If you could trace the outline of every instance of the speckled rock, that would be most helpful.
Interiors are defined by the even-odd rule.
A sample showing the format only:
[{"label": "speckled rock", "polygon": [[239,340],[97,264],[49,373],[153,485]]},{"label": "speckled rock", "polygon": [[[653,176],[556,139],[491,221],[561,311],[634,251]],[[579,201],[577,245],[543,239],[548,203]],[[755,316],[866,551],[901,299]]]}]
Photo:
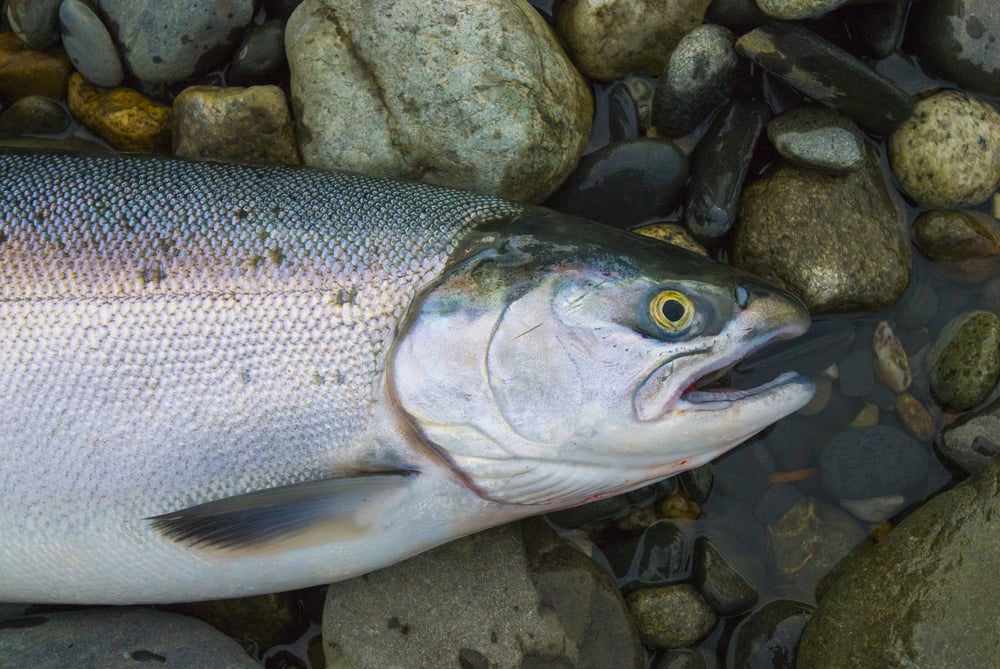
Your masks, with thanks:
[{"label": "speckled rock", "polygon": [[942,428],[936,439],[936,445],[944,457],[970,474],[978,474],[989,464],[990,460],[1000,454],[1000,399],[994,401],[980,410],[961,415],[953,422]]},{"label": "speckled rock", "polygon": [[119,150],[143,152],[168,152],[170,145],[170,130],[171,126],[170,107],[156,102],[131,89],[124,88],[102,89],[90,84],[77,72],[70,77],[67,101],[71,112],[85,125]]},{"label": "speckled rock", "polygon": [[175,98],[172,110],[172,126],[173,150],[176,155],[189,158],[262,163],[267,164],[299,164],[292,123],[284,93],[276,86],[231,87],[193,86],[185,89]]},{"label": "speckled rock", "polygon": [[862,499],[888,493],[901,492],[923,480],[926,475],[929,464],[929,455],[927,447],[896,427],[888,425],[878,425],[871,427],[849,429],[838,433],[823,446],[819,463],[821,479],[826,489],[837,498]]},{"label": "speckled rock", "polygon": [[877,310],[893,304],[905,290],[910,276],[910,247],[898,203],[887,190],[882,172],[874,156],[868,156],[864,169],[840,178],[792,166],[782,166],[744,190],[734,242],[734,264],[781,285],[799,295],[814,313],[859,310]]},{"label": "speckled rock", "polygon": [[772,120],[767,127],[768,137],[782,156],[794,164],[804,167],[817,169],[833,174],[845,174],[863,167],[866,152],[863,135],[855,123],[846,117],[828,108],[811,106],[791,110]]},{"label": "speckled rock", "polygon": [[657,648],[678,648],[692,644],[708,634],[715,625],[717,620],[715,613],[703,600],[694,586],[684,583],[660,587],[639,589],[629,594],[626,599],[633,618],[644,643]]},{"label": "speckled rock", "polygon": [[20,40],[14,33],[0,33],[0,96],[13,100],[30,95],[40,95],[58,100],[65,98],[71,67],[69,60],[61,50],[52,49],[44,51],[33,49]]},{"label": "speckled rock", "polygon": [[798,659],[798,669],[868,669],[872,667],[994,667],[1000,654],[1000,617],[991,614],[1000,595],[1000,582],[996,577],[996,556],[1000,554],[1000,459],[995,459],[982,474],[926,502],[873,547],[852,558],[820,602],[802,638]]},{"label": "speckled rock", "polygon": [[889,388],[898,394],[907,390],[912,382],[912,376],[905,348],[887,321],[881,321],[876,328],[872,340],[872,349],[875,355],[874,369],[879,379]]},{"label": "speckled rock", "polygon": [[114,43],[107,29],[88,4],[80,0],[64,0],[59,10],[59,16],[62,44],[75,68],[93,84],[104,87],[113,87],[123,83],[124,71]]},{"label": "speckled rock", "polygon": [[988,105],[960,91],[943,91],[921,100],[916,104],[913,115],[889,138],[889,155],[893,171],[904,191],[920,204],[933,207],[961,207],[983,203],[1000,185],[1000,114]]},{"label": "speckled rock", "polygon": [[931,210],[918,216],[913,225],[914,243],[923,256],[933,261],[962,261],[974,258],[987,258],[1000,254],[1000,223],[987,214],[975,211]]},{"label": "speckled rock", "polygon": [[63,107],[50,98],[38,96],[28,96],[18,100],[0,114],[0,137],[13,137],[31,134],[53,134],[63,132],[68,127],[70,120]]},{"label": "speckled rock", "polygon": [[962,87],[991,95],[1000,95],[1000,6],[993,0],[937,0],[913,4],[912,22],[916,27],[917,45],[922,61]]},{"label": "speckled rock", "polygon": [[253,20],[254,0],[193,0],[186,2],[182,12],[173,3],[145,0],[99,0],[99,8],[121,49],[126,68],[144,82],[167,83],[178,81],[198,72],[203,72],[228,60],[239,41],[243,31]]},{"label": "speckled rock", "polygon": [[670,55],[683,36],[701,23],[710,0],[675,0],[665,3],[654,0],[568,0],[562,4],[557,19],[557,28],[578,68],[588,77],[600,80],[611,80],[631,74],[658,76],[662,73]]},{"label": "speckled rock", "polygon": [[930,386],[936,400],[946,407],[956,410],[967,410],[984,400],[996,385],[1000,371],[1000,319],[995,313],[984,311],[973,311],[961,314],[945,325],[937,335],[929,353]]},{"label": "speckled rock", "polygon": [[670,243],[703,256],[708,256],[707,250],[695,240],[691,236],[684,227],[678,224],[666,222],[662,223],[652,223],[633,228],[631,232]]},{"label": "speckled rock", "polygon": [[903,393],[896,398],[896,412],[902,422],[909,432],[919,440],[927,442],[932,439],[936,432],[935,420],[921,401],[911,394]]},{"label": "speckled rock", "polygon": [[537,666],[639,669],[644,665],[644,655],[617,586],[606,571],[576,549],[555,537],[543,521],[535,519],[472,535],[367,576],[330,585],[324,610],[323,633],[328,666],[380,669],[388,667],[522,667]]},{"label": "speckled rock", "polygon": [[29,667],[33,669],[65,669],[69,667],[99,667],[103,669],[134,669],[141,666],[160,667],[225,667],[233,669],[260,669],[260,664],[246,654],[239,644],[204,622],[183,616],[144,608],[118,607],[41,614],[0,622],[0,663],[10,666]]},{"label": "speckled rock", "polygon": [[803,598],[811,598],[821,579],[846,555],[864,539],[865,534],[851,516],[838,508],[813,497],[803,497],[793,508],[767,526],[767,560],[772,583],[785,593],[794,593]]},{"label": "speckled rock", "polygon": [[550,195],[574,168],[585,146],[591,122],[592,106],[589,88],[570,63],[551,28],[524,0],[494,0],[474,3],[446,0],[434,4],[435,21],[426,21],[427,4],[420,0],[394,2],[392,13],[367,0],[345,0],[332,9],[318,0],[305,0],[289,20],[285,35],[291,74],[291,92],[299,133],[299,147],[305,164],[413,179],[537,202]]},{"label": "speckled rock", "polygon": [[45,49],[55,44],[59,38],[58,25],[58,14],[61,0],[10,0],[7,4],[6,15],[14,32],[27,44],[34,48]]},{"label": "speckled rock", "polygon": [[795,669],[797,652],[802,633],[812,614],[814,607],[803,602],[782,599],[769,602],[737,625],[728,649],[725,667],[733,669],[759,669],[763,667],[774,669]]},{"label": "speckled rock", "polygon": [[689,32],[682,38],[673,52],[663,74],[658,79],[652,104],[652,123],[664,136],[679,137],[688,134],[704,120],[712,110],[728,98],[736,79],[737,67],[737,55],[733,47],[736,38],[729,30],[721,26],[702,24]]}]

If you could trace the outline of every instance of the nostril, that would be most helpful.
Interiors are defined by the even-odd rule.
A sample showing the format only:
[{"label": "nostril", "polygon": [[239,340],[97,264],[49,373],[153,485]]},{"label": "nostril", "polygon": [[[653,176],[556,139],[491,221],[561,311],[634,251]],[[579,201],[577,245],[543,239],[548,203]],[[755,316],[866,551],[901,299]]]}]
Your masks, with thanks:
[{"label": "nostril", "polygon": [[733,296],[739,308],[744,309],[748,306],[749,298],[749,292],[745,286],[741,283],[737,282],[734,286],[733,291]]}]

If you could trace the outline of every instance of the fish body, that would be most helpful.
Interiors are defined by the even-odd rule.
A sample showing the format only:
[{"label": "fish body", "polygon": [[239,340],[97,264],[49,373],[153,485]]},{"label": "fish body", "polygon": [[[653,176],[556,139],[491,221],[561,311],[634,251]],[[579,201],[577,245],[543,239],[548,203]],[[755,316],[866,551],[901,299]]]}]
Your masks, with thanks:
[{"label": "fish body", "polygon": [[257,167],[134,157],[5,152],[0,164],[0,601],[107,603],[189,601],[275,591],[349,578],[486,527],[627,491],[711,459],[809,400],[811,384],[790,374],[754,391],[705,393],[690,388],[776,337],[795,336],[808,327],[808,316],[797,300],[744,274],[657,242],[501,199],[425,185],[301,168]]}]

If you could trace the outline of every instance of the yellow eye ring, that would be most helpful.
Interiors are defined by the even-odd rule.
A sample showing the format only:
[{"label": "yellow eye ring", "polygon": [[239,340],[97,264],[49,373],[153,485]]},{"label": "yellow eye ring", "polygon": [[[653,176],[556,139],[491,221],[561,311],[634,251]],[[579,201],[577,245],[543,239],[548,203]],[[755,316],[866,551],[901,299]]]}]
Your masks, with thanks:
[{"label": "yellow eye ring", "polygon": [[672,290],[664,290],[653,297],[649,306],[649,313],[652,320],[659,328],[670,334],[675,334],[682,331],[690,325],[693,319],[695,311],[694,306],[690,299],[680,292]]}]

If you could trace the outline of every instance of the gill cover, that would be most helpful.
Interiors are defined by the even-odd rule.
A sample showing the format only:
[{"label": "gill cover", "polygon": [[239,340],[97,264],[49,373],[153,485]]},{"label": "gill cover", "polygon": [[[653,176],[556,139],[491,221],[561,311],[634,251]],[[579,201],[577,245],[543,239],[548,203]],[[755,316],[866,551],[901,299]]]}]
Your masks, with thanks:
[{"label": "gill cover", "polygon": [[731,364],[776,334],[805,331],[806,313],[794,300],[768,288],[746,288],[754,281],[734,270],[673,247],[595,224],[537,210],[500,230],[486,232],[462,252],[462,258],[415,300],[389,359],[388,386],[409,422],[481,496],[498,502],[568,506],[629,489],[695,465],[747,437],[809,400],[802,388],[790,400],[748,417],[716,407],[710,415],[730,424],[698,425],[712,420],[681,397],[702,376]]}]

